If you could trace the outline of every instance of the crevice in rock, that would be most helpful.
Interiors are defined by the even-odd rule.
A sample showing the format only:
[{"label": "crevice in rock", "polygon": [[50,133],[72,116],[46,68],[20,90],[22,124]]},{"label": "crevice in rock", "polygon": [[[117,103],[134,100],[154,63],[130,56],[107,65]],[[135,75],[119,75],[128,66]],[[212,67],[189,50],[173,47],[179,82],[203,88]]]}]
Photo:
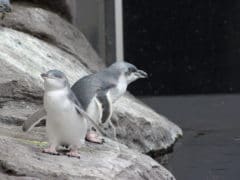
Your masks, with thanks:
[{"label": "crevice in rock", "polygon": [[147,155],[155,159],[155,158],[163,156],[163,155],[173,153],[174,147],[174,145],[171,145],[171,146],[165,149],[157,150],[153,150],[146,153],[146,155]]},{"label": "crevice in rock", "polygon": [[0,160],[0,172],[1,172],[9,176],[26,177],[24,176],[27,176],[23,173],[21,173],[17,172],[17,171],[7,164],[8,163],[2,160]]},{"label": "crevice in rock", "polygon": [[12,3],[15,3],[22,4],[34,7],[38,7],[55,12],[62,17],[70,22],[72,21],[72,17],[69,6],[66,4],[66,0],[12,0]]},{"label": "crevice in rock", "polygon": [[39,89],[36,87],[29,87],[27,84],[27,82],[14,80],[4,83],[1,83],[0,86],[0,103],[2,107],[4,103],[11,101],[25,101],[32,102],[38,104],[42,104],[42,97],[43,91]]},{"label": "crevice in rock", "polygon": [[170,155],[174,152],[174,144],[176,143],[173,144],[169,147],[165,149],[157,150],[153,150],[146,153],[146,155],[147,155],[154,159],[158,162],[164,166],[168,164],[169,156]]},{"label": "crevice in rock", "polygon": [[13,117],[5,116],[0,115],[0,122],[4,124],[9,125],[22,126],[22,125],[24,121],[23,119]]}]

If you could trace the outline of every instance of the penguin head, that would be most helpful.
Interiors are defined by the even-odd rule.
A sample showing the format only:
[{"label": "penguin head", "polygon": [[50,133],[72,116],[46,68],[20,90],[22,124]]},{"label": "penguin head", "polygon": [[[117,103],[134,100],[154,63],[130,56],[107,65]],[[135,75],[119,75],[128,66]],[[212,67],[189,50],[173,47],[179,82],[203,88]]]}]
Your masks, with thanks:
[{"label": "penguin head", "polygon": [[113,64],[108,68],[115,70],[114,71],[120,72],[119,73],[125,77],[128,84],[130,84],[132,82],[137,80],[138,79],[143,78],[147,78],[148,76],[148,74],[142,70],[138,69],[137,67],[132,64],[125,62],[117,62]]},{"label": "penguin head", "polygon": [[67,78],[64,73],[58,70],[51,70],[46,73],[42,73],[41,76],[43,78],[44,82],[44,86],[46,90],[56,90],[64,88],[69,85]]},{"label": "penguin head", "polygon": [[4,13],[8,13],[12,11],[12,10],[9,0],[0,0],[0,12]]}]

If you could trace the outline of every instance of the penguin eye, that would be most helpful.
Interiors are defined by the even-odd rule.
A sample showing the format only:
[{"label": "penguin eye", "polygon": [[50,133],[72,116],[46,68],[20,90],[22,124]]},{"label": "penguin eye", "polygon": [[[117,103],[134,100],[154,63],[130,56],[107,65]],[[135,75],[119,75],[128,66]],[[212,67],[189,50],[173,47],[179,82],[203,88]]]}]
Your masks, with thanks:
[{"label": "penguin eye", "polygon": [[130,73],[138,71],[137,70],[137,69],[133,67],[130,67],[129,70]]},{"label": "penguin eye", "polygon": [[63,76],[59,74],[55,74],[54,77],[61,79],[62,77]]}]

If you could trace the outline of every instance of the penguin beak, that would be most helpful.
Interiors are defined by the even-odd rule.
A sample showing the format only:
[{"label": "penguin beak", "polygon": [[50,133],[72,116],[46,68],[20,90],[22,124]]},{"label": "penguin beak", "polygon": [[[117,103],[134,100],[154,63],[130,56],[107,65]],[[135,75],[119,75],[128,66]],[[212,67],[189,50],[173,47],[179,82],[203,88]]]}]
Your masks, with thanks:
[{"label": "penguin beak", "polygon": [[5,4],[1,4],[0,7],[0,11],[3,12],[7,12],[7,13],[12,11],[12,8],[9,6]]},{"label": "penguin beak", "polygon": [[10,12],[12,12],[12,8],[9,6],[5,6],[5,11],[9,13]]},{"label": "penguin beak", "polygon": [[0,5],[0,11],[3,12],[4,11],[4,7],[1,3]]},{"label": "penguin beak", "polygon": [[138,76],[140,78],[147,78],[148,76],[148,75],[145,71],[141,70],[139,70],[135,73],[137,77]]},{"label": "penguin beak", "polygon": [[46,73],[42,73],[41,76],[43,79],[48,78],[48,74]]}]

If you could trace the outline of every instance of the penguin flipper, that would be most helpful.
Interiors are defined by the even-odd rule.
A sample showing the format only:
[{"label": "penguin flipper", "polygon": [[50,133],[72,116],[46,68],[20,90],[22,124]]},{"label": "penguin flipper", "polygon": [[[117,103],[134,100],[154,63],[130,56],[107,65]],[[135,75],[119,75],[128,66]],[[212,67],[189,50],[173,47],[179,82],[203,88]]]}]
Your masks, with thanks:
[{"label": "penguin flipper", "polygon": [[22,128],[22,130],[26,132],[26,131],[30,131],[34,126],[38,124],[41,120],[46,119],[46,112],[44,108],[42,108],[36,112],[29,117],[26,121],[24,121]]},{"label": "penguin flipper", "polygon": [[109,90],[107,91],[98,91],[97,98],[101,104],[102,106],[102,113],[101,122],[104,123],[106,122],[111,118],[112,114],[112,102],[110,97],[109,94],[110,91]]},{"label": "penguin flipper", "polygon": [[96,130],[100,132],[102,135],[106,135],[106,133],[104,133],[104,131],[98,127],[97,123],[81,108],[76,104],[75,103],[75,108],[78,114],[82,117],[86,118],[94,127],[95,129],[96,127]]},{"label": "penguin flipper", "polygon": [[99,132],[103,135],[105,135],[104,131],[100,129],[95,121],[83,110],[82,106],[78,100],[76,96],[72,90],[70,90],[68,96],[68,97],[73,103],[75,107],[76,111],[79,115],[79,116],[86,118]]}]

